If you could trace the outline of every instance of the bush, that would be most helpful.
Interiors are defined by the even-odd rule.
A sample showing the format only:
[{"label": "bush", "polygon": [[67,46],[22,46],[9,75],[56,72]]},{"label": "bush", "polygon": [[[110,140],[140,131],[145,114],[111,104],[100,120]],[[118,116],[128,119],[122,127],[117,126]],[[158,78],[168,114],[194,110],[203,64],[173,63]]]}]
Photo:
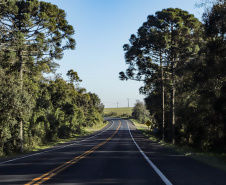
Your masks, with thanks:
[{"label": "bush", "polygon": [[69,138],[70,137],[71,129],[70,130],[69,126],[65,125],[62,125],[58,130],[58,137],[62,139],[65,138]]}]

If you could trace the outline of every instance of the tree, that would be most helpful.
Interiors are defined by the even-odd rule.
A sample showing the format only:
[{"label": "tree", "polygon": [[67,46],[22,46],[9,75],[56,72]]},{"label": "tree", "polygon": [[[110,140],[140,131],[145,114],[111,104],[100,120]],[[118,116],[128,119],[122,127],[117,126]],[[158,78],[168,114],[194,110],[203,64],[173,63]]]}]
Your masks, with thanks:
[{"label": "tree", "polygon": [[218,146],[224,146],[225,144],[226,133],[225,114],[224,115],[225,109],[225,89],[226,75],[225,71],[226,65],[225,61],[226,53],[225,55],[226,43],[226,22],[225,20],[226,16],[226,12],[225,10],[226,6],[226,2],[223,0],[218,0],[213,3],[212,7],[208,9],[203,16],[204,23],[206,36],[206,45],[205,56],[200,65],[201,69],[199,75],[200,76],[196,75],[202,82],[199,89],[200,95],[209,103],[208,110],[208,115],[212,115],[213,122],[216,122],[215,128],[221,128],[220,131],[223,134],[219,134],[218,142]]},{"label": "tree", "polygon": [[176,65],[189,61],[193,57],[198,53],[199,47],[197,41],[197,34],[201,25],[201,23],[192,15],[185,11],[179,9],[175,9],[169,8],[155,14],[160,22],[160,28],[166,33],[165,36],[167,42],[166,46],[167,46],[168,59],[170,63],[171,67],[171,75],[172,73],[171,80],[172,84],[171,95],[171,116],[172,138],[172,142],[175,143],[175,86],[175,69]]},{"label": "tree", "polygon": [[[134,80],[143,81],[144,82],[144,86],[140,88],[140,92],[144,94],[149,94],[149,92],[155,88],[153,84],[161,82],[162,102],[162,138],[164,141],[164,128],[165,124],[164,117],[165,113],[164,112],[164,96],[165,98],[164,91],[164,70],[163,64],[166,59],[166,54],[165,50],[166,50],[165,42],[162,31],[155,28],[158,24],[156,17],[151,15],[152,16],[148,16],[148,21],[144,23],[142,27],[139,28],[137,36],[131,34],[130,44],[125,44],[123,47],[126,52],[125,57],[126,63],[130,65],[126,71],[126,75],[124,72],[120,72],[120,80],[126,80],[130,79]],[[134,72],[137,71],[137,73]]]},{"label": "tree", "polygon": [[75,71],[71,69],[71,70],[68,71],[66,75],[69,77],[70,81],[70,83],[77,82],[82,82],[82,81],[79,77],[77,73],[76,71],[75,73]]},{"label": "tree", "polygon": [[146,114],[146,110],[145,105],[141,102],[137,102],[133,108],[132,112],[132,116],[136,119],[140,121],[142,121],[144,118]]},{"label": "tree", "polygon": [[[0,25],[3,31],[9,33],[1,35],[1,46],[3,46],[0,54],[2,61],[1,66],[7,73],[11,73],[14,71],[18,72],[20,83],[21,95],[24,88],[24,74],[32,78],[36,75],[41,75],[41,72],[49,72],[54,70],[57,65],[52,61],[55,59],[61,59],[63,55],[63,51],[66,49],[75,49],[75,40],[71,37],[74,33],[73,27],[68,24],[64,10],[60,9],[55,5],[46,2],[35,0],[20,0],[10,1],[4,0],[0,8],[6,10],[1,13],[0,20]],[[23,150],[23,116],[21,111],[19,118],[21,151]]]},{"label": "tree", "polygon": [[161,96],[162,100],[161,104],[162,114],[162,123],[161,127],[162,133],[162,138],[163,142],[165,139],[165,84],[164,86],[165,78],[166,74],[164,74],[164,66],[166,66],[167,60],[167,54],[165,38],[164,34],[166,34],[162,30],[157,28],[159,24],[159,22],[155,16],[151,15],[148,18],[147,22],[143,23],[143,26],[139,28],[138,33],[140,35],[143,51],[144,49],[144,54],[150,57],[151,57],[152,61],[154,62],[155,66],[153,66],[154,73],[150,77],[145,80],[145,85],[143,89],[145,93],[146,92],[149,93],[149,88],[153,83],[157,83],[161,82]]},{"label": "tree", "polygon": [[[191,59],[196,55],[199,50],[197,35],[201,24],[194,16],[185,11],[178,9],[169,8],[155,13],[155,16],[152,15],[148,17],[148,21],[144,23],[142,27],[138,31],[138,36],[132,35],[130,39],[130,45],[124,45],[124,49],[126,52],[125,56],[126,62],[129,66],[125,73],[120,71],[120,79],[125,80],[129,79],[141,81],[144,81],[146,85],[141,89],[145,92],[155,89],[158,78],[161,83],[164,79],[163,68],[163,61],[164,63],[164,67],[170,67],[171,69],[171,109],[171,132],[172,142],[175,143],[175,103],[175,67],[178,67]],[[162,83],[162,112],[164,112],[164,87]],[[164,128],[164,118],[163,121],[162,128]],[[160,63],[160,68],[158,63]]]}]

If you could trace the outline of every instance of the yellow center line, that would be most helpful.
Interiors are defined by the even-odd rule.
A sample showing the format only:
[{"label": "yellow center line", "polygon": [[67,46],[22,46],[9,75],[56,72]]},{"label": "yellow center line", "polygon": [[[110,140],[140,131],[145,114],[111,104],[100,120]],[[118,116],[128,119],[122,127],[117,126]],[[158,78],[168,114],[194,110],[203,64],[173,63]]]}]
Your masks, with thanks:
[{"label": "yellow center line", "polygon": [[80,160],[84,158],[88,155],[93,152],[97,149],[102,146],[110,140],[112,139],[119,129],[121,125],[121,121],[118,127],[115,131],[111,136],[101,143],[97,145],[91,149],[80,155],[65,163],[61,165],[56,168],[55,168],[47,173],[44,174],[39,177],[35,178],[31,181],[23,185],[30,185],[32,184],[37,185],[41,184],[46,181],[50,179],[54,176],[56,175],[67,168],[76,163]]}]

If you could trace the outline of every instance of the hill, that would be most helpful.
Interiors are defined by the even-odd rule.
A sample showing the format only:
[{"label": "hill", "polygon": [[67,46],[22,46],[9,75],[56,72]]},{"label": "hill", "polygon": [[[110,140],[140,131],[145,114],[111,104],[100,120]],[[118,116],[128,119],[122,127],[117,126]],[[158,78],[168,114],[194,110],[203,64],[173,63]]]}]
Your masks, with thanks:
[{"label": "hill", "polygon": [[107,116],[117,116],[126,115],[130,116],[132,115],[132,111],[133,107],[124,107],[122,108],[105,108],[104,110],[104,114]]}]

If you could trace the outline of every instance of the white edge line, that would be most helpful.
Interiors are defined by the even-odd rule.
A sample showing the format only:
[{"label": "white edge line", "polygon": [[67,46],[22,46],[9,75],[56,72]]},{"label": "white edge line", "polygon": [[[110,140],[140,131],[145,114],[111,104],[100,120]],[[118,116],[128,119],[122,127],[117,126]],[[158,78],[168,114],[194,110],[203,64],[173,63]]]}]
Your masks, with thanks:
[{"label": "white edge line", "polygon": [[109,127],[105,130],[95,135],[80,141],[75,142],[71,144],[63,146],[64,147],[58,147],[54,149],[48,150],[46,151],[33,154],[24,156],[22,157],[17,158],[5,161],[0,163],[0,165],[8,163],[14,161],[21,159],[27,158],[32,156],[39,155],[45,153],[46,153],[57,150],[68,147],[69,146],[77,144],[90,139],[99,135],[105,132],[111,128],[114,123],[114,121],[111,122],[113,122],[110,127]]},{"label": "white edge line", "polygon": [[173,185],[165,176],[153,163],[146,155],[141,149],[136,142],[133,137],[130,130],[129,126],[128,121],[126,121],[127,123],[128,129],[131,137],[133,141],[143,156],[152,167],[164,182],[166,185]]}]

